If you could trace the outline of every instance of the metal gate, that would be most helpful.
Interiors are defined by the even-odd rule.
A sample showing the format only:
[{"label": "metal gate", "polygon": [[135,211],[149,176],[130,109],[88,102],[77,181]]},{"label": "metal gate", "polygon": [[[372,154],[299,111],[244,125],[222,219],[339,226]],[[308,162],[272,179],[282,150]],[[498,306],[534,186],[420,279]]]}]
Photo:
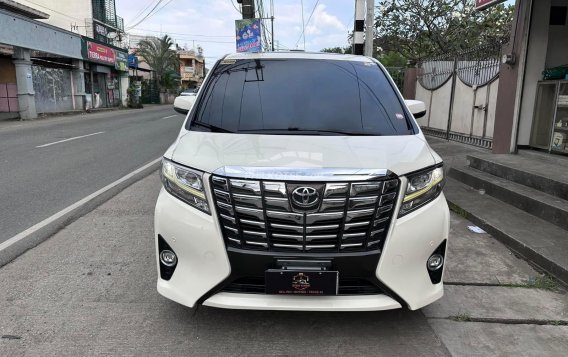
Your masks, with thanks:
[{"label": "metal gate", "polygon": [[501,42],[486,44],[460,52],[445,54],[422,60],[418,64],[417,83],[418,81],[416,98],[423,101],[427,104],[428,112],[426,116],[418,120],[424,132],[430,135],[488,148],[492,148],[492,142],[500,61]]}]

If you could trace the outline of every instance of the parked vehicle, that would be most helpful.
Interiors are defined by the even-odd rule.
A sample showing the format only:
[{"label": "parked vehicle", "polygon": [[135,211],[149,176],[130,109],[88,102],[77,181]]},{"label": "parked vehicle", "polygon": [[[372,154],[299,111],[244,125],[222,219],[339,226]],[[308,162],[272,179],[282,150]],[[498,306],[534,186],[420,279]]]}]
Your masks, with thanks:
[{"label": "parked vehicle", "polygon": [[178,97],[174,98],[174,110],[182,114],[187,114],[193,105],[195,101],[197,94],[196,90],[190,90],[182,92]]},{"label": "parked vehicle", "polygon": [[156,203],[155,228],[159,293],[172,300],[191,307],[197,304],[225,308],[248,309],[355,311],[394,309],[404,306],[414,310],[431,303],[443,295],[442,281],[449,228],[449,211],[443,194],[444,172],[441,159],[428,145],[413,116],[425,115],[425,103],[414,101],[405,102],[383,66],[376,60],[361,56],[315,53],[280,52],[256,54],[242,53],[225,56],[210,71],[175,142],[164,155],[161,170],[163,188]]}]

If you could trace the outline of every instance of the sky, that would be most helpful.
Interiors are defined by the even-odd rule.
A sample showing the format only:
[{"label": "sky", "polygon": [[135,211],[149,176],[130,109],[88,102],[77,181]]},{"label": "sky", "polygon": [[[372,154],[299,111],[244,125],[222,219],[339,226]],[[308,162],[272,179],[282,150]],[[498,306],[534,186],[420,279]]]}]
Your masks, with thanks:
[{"label": "sky", "polygon": [[[153,35],[168,34],[181,46],[192,48],[194,44],[203,48],[207,66],[210,67],[215,60],[228,53],[235,52],[234,21],[243,17],[233,6],[238,6],[236,0],[164,0],[157,8],[167,5],[128,32],[140,35]],[[313,15],[305,28],[305,50],[318,51],[326,47],[347,46],[348,31],[353,28],[354,0],[303,0],[304,10],[304,19],[306,23],[313,10]],[[304,43],[302,35],[302,0],[274,0],[274,27],[275,43],[278,42],[281,48],[292,49],[304,49]],[[123,17],[126,29],[135,24],[149,11],[158,0],[115,0],[117,15]],[[265,9],[269,8],[270,0],[264,0]],[[142,12],[143,16],[136,16],[149,5],[148,9]]]},{"label": "sky", "polygon": [[[140,35],[153,35],[168,34],[182,47],[192,48],[199,45],[203,48],[207,67],[211,67],[215,60],[228,53],[235,52],[234,21],[241,18],[236,0],[162,0],[156,8],[157,12],[137,24],[161,0],[115,0],[117,15],[124,19],[126,30],[135,25],[128,33]],[[284,49],[304,49],[308,51],[319,51],[325,47],[348,46],[348,33],[353,29],[354,15],[354,0],[274,0],[274,31],[275,41]],[[302,2],[305,22],[305,48],[302,33]],[[271,0],[263,0],[265,9],[269,8]],[[508,0],[507,4],[515,1]]]}]

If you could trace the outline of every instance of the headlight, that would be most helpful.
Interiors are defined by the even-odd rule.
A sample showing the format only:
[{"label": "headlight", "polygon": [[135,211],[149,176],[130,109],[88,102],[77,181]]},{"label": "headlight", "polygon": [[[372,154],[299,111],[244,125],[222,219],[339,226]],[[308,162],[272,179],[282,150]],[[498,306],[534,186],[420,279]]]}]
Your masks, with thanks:
[{"label": "headlight", "polygon": [[202,173],[176,164],[164,158],[162,159],[161,178],[165,189],[174,196],[190,205],[206,213],[210,214],[210,210],[205,193],[203,184]]},{"label": "headlight", "polygon": [[443,167],[441,166],[433,169],[430,169],[413,174],[408,176],[408,182],[406,192],[399,213],[399,217],[403,216],[412,211],[422,206],[438,197],[441,192],[445,182]]}]

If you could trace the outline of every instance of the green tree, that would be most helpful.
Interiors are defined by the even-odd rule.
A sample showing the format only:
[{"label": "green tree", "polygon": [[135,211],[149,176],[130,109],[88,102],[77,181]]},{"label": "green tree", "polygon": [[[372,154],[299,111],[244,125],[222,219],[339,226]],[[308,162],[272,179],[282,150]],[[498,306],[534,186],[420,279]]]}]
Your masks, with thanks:
[{"label": "green tree", "polygon": [[142,57],[144,62],[146,62],[154,71],[156,75],[160,89],[163,87],[171,89],[172,84],[171,75],[166,75],[173,71],[177,73],[179,70],[180,62],[175,50],[173,50],[174,44],[173,40],[168,35],[164,35],[162,38],[152,37],[140,41],[136,54]]},{"label": "green tree", "polygon": [[398,53],[409,61],[413,62],[423,57],[441,53],[445,53],[468,48],[492,41],[501,41],[507,38],[511,27],[514,7],[501,4],[483,11],[476,11],[474,7],[475,0],[380,0],[375,23],[377,37],[374,42],[388,51],[393,51]]},{"label": "green tree", "polygon": [[347,46],[348,47],[341,47],[337,46],[339,47],[334,47],[326,48],[322,49],[321,52],[332,53],[347,54],[351,54],[352,52],[352,51],[351,47]]}]

